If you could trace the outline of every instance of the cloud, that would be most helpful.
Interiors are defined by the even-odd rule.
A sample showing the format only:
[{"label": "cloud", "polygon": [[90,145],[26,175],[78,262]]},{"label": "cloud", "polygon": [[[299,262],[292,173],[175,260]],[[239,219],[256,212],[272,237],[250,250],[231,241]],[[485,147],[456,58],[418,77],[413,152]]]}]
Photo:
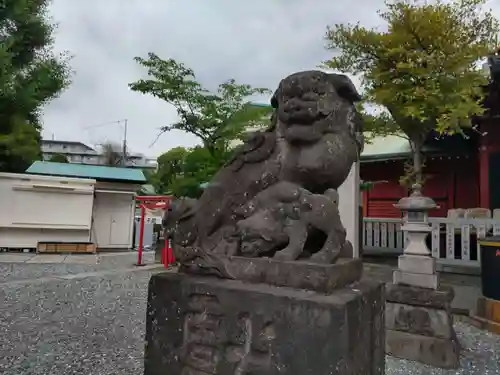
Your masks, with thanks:
[{"label": "cloud", "polygon": [[[71,64],[75,73],[72,86],[46,108],[44,118],[44,137],[65,140],[79,140],[90,143],[109,141],[121,142],[123,135],[123,123],[116,120],[128,119],[128,144],[133,151],[155,156],[175,146],[189,146],[198,142],[195,137],[179,132],[170,132],[162,135],[151,148],[160,126],[176,121],[176,114],[173,108],[161,100],[130,91],[127,84],[144,75],[144,71],[132,58],[154,52],[163,58],[174,58],[192,68],[200,82],[208,88],[214,88],[223,81],[233,77],[239,82],[274,89],[283,77],[296,71],[315,68],[332,54],[325,50],[323,37],[328,24],[359,22],[366,26],[377,26],[379,19],[376,12],[383,4],[383,0],[359,0],[355,2],[322,0],[252,0],[188,0],[54,0],[51,6],[51,15],[59,26],[56,32],[55,47],[58,51],[68,51],[73,57]],[[93,126],[114,121],[107,125]]]}]

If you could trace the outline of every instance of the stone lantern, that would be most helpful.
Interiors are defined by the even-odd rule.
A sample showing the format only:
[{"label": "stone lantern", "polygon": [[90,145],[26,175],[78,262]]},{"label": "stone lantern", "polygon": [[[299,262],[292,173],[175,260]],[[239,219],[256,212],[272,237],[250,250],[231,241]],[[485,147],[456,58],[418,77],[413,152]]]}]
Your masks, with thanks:
[{"label": "stone lantern", "polygon": [[386,340],[386,354],[396,357],[421,362],[432,366],[450,369],[459,367],[460,361],[460,345],[453,327],[453,319],[451,313],[451,306],[454,296],[454,291],[452,287],[440,286],[436,269],[436,262],[424,241],[431,230],[428,219],[428,212],[438,207],[433,200],[422,195],[420,185],[416,184],[412,186],[412,194],[400,200],[395,206],[403,211],[405,215],[404,224],[402,228],[408,235],[408,242],[403,254],[398,259],[398,269],[394,271],[393,284],[388,285],[386,291],[386,308],[385,312]]},{"label": "stone lantern", "polygon": [[408,235],[408,240],[403,255],[398,258],[398,269],[394,272],[393,281],[396,284],[403,284],[432,289],[437,289],[439,285],[438,275],[436,272],[436,261],[431,255],[431,251],[427,246],[425,241],[427,236],[432,230],[429,224],[428,213],[430,210],[438,208],[436,204],[431,198],[423,196],[421,192],[421,185],[417,184],[412,186],[412,194],[408,197],[403,198],[394,206],[404,211],[404,222],[402,228]]}]

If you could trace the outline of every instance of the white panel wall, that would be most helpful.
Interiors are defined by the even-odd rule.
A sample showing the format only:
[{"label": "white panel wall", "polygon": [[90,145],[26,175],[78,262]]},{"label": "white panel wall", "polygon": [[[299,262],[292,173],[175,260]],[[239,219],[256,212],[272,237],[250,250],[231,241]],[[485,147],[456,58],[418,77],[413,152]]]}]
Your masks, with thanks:
[{"label": "white panel wall", "polygon": [[36,248],[38,242],[90,242],[90,231],[88,230],[47,229],[24,228],[0,228],[0,247],[13,248]]},{"label": "white panel wall", "polygon": [[0,200],[2,206],[0,212],[0,247],[36,247],[38,241],[59,241],[84,242],[89,241],[92,218],[93,194],[95,180],[19,174],[0,173]]},{"label": "white panel wall", "polygon": [[138,184],[112,183],[98,182],[95,191],[94,210],[93,215],[92,242],[97,244],[98,250],[111,249],[116,250],[121,249],[125,250],[133,248],[133,232],[135,208],[135,192],[138,188]]},{"label": "white panel wall", "polygon": [[359,224],[359,215],[360,193],[359,194],[360,178],[359,174],[360,166],[359,161],[354,164],[348,177],[342,186],[338,189],[339,197],[339,209],[341,218],[344,226],[347,232],[347,239],[352,243],[354,251],[354,256],[355,258],[359,257],[359,236],[360,231]]}]

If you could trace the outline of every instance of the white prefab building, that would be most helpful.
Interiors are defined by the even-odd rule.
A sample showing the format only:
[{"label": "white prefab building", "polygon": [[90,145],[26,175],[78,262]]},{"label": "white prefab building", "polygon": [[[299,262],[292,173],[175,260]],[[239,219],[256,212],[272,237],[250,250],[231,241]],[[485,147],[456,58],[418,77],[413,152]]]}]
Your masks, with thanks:
[{"label": "white prefab building", "polygon": [[97,181],[95,191],[93,209],[93,220],[90,241],[97,244],[98,249],[105,250],[128,249],[133,248],[133,234],[135,210],[135,197],[138,186],[121,183],[110,183]]},{"label": "white prefab building", "polygon": [[92,210],[95,180],[90,179],[65,178],[46,176],[32,176],[24,174],[18,174],[0,173],[0,248],[35,248],[38,242],[50,241],[67,242],[88,242],[92,223]]},{"label": "white prefab building", "polygon": [[35,248],[38,242],[91,242],[97,245],[98,250],[124,250],[133,248],[133,232],[136,190],[146,181],[141,170],[134,169],[64,163],[36,162],[27,170],[27,174],[12,174],[0,173],[0,198],[3,207],[0,211],[0,248]]}]

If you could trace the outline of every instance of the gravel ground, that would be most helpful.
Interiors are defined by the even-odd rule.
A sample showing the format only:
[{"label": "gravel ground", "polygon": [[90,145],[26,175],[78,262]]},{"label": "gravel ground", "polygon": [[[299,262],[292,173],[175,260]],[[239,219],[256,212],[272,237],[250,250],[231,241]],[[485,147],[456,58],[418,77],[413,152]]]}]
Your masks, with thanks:
[{"label": "gravel ground", "polygon": [[102,276],[60,281],[32,282],[23,284],[3,285],[0,294],[0,373],[6,375],[68,375],[72,374],[87,375],[142,375],[142,367],[144,344],[144,327],[147,292],[147,285],[151,272],[146,270]]},{"label": "gravel ground", "polygon": [[388,356],[386,363],[386,375],[489,375],[500,375],[500,336],[481,330],[462,322],[456,322],[455,327],[458,337],[463,348],[461,354],[461,368],[454,370],[445,370],[439,369],[413,362],[394,358]]},{"label": "gravel ground", "polygon": [[[147,283],[153,271],[142,270],[67,280],[38,281],[32,280],[41,275],[46,276],[48,271],[78,273],[88,269],[96,270],[94,266],[81,265],[11,264],[11,280],[27,279],[25,283],[0,284],[0,374],[9,375],[141,375],[144,345],[144,324],[146,313]],[[462,368],[458,370],[441,370],[415,363],[387,357],[386,375],[449,375],[453,374],[484,375],[500,374],[500,337],[477,329],[462,322],[457,322],[456,329],[462,345]]]}]

